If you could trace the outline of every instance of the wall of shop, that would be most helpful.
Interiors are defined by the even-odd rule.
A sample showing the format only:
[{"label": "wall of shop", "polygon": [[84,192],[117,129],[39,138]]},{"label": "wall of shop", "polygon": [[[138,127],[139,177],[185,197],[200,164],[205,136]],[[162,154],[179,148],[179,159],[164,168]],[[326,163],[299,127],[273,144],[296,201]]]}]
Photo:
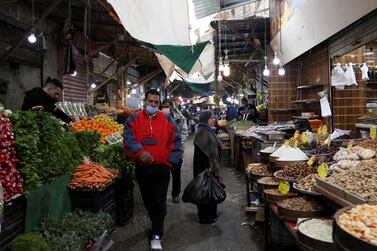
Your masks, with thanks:
[{"label": "wall of shop", "polygon": [[[0,65],[0,79],[9,82],[6,95],[0,95],[0,97],[5,103],[6,107],[13,110],[20,109],[22,104],[23,98],[26,91],[41,85],[41,76],[40,72],[41,60],[40,54],[35,50],[34,46],[25,39],[18,48],[10,56],[6,63]],[[23,38],[28,36],[26,31],[31,28],[30,24],[32,24],[31,3],[21,3],[17,1],[8,3],[0,3],[0,15],[4,17],[0,22],[0,60],[1,62],[7,49],[18,43]],[[46,19],[43,23],[43,30],[45,34],[50,34],[46,38],[47,49],[45,53],[43,67],[43,78],[45,79],[49,76],[54,78],[58,77],[57,59],[58,55],[57,40],[57,36],[55,32],[58,28],[56,24]],[[37,18],[40,13],[36,13]]]}]

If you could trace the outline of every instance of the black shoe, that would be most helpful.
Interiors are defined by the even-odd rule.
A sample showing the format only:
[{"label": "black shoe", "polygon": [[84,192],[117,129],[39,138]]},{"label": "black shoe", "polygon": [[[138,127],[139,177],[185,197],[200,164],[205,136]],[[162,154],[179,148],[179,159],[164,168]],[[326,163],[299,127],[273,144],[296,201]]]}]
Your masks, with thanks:
[{"label": "black shoe", "polygon": [[205,218],[199,219],[200,224],[212,224],[216,222],[217,220],[217,218],[215,217],[208,217],[210,218]]},{"label": "black shoe", "polygon": [[180,203],[180,199],[179,196],[173,196],[173,200],[172,200],[174,204],[176,204]]}]

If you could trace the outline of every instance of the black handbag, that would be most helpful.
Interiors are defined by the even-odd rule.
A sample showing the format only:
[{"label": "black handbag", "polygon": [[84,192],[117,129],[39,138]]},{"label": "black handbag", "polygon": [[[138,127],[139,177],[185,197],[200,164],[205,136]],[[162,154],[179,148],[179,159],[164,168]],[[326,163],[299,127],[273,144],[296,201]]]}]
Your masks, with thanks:
[{"label": "black handbag", "polygon": [[198,205],[203,205],[220,204],[226,199],[225,186],[222,182],[219,177],[214,175],[210,170],[206,169],[197,176],[193,178],[193,180],[187,185],[185,189],[182,197],[182,201],[186,203],[192,203]]}]

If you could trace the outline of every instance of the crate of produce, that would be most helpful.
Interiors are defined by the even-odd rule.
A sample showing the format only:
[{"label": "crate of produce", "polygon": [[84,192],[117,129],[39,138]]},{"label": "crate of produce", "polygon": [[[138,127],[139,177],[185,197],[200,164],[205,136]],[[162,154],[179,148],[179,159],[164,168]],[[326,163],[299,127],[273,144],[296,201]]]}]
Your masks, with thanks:
[{"label": "crate of produce", "polygon": [[128,183],[123,179],[117,179],[115,184],[116,186],[116,219],[115,221],[116,225],[121,226],[125,225],[133,216],[134,200],[134,187],[133,183]]},{"label": "crate of produce", "polygon": [[98,190],[76,190],[70,189],[69,191],[71,199],[72,210],[78,209],[83,211],[96,212],[102,211],[111,215],[115,222],[116,216],[116,212],[115,189],[115,184],[111,184],[104,189]]},{"label": "crate of produce", "polygon": [[0,250],[5,250],[10,249],[12,241],[19,235],[25,232],[24,231],[26,211],[26,200],[25,196],[20,196],[10,201],[5,203],[4,208],[4,214],[3,223],[1,224],[0,239]]}]

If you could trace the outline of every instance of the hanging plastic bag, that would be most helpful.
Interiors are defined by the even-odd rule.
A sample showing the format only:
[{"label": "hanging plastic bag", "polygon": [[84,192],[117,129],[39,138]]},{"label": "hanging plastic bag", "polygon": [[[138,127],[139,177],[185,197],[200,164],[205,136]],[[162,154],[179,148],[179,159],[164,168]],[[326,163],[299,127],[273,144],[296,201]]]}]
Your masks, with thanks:
[{"label": "hanging plastic bag", "polygon": [[346,70],[345,74],[347,78],[347,84],[348,86],[353,85],[357,85],[356,78],[353,68],[353,64],[351,63],[350,62]]},{"label": "hanging plastic bag", "polygon": [[225,190],[225,185],[221,181],[219,177],[214,175],[210,170],[206,169],[197,176],[189,183],[185,189],[182,197],[182,201],[186,203],[192,203],[198,205],[204,205],[219,204],[225,200],[226,196]]},{"label": "hanging plastic bag", "polygon": [[362,80],[365,81],[369,80],[368,71],[369,69],[367,65],[365,64],[367,63],[362,63],[364,64],[360,67],[362,74]]},{"label": "hanging plastic bag", "polygon": [[347,86],[347,78],[345,73],[342,68],[340,63],[339,63],[333,68],[332,72],[331,81],[331,85],[337,87],[338,88],[344,87],[346,84]]},{"label": "hanging plastic bag", "polygon": [[330,106],[328,99],[327,90],[320,92],[317,94],[321,97],[320,101],[321,109],[321,114],[323,118],[330,117],[332,116],[332,114]]}]

